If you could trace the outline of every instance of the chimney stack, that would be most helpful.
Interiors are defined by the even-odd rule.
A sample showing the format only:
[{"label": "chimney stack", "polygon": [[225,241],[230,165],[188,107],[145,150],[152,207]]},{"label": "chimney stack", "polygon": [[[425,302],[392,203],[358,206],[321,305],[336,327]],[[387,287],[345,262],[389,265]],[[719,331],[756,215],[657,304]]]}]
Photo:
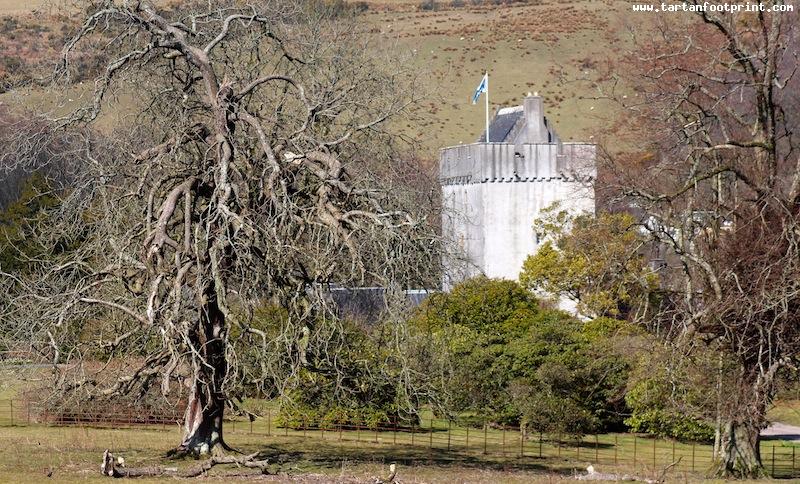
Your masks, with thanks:
[{"label": "chimney stack", "polygon": [[545,143],[549,142],[549,138],[548,131],[544,122],[543,98],[536,93],[532,95],[525,96],[523,105],[525,120],[526,118],[527,140],[528,143]]}]

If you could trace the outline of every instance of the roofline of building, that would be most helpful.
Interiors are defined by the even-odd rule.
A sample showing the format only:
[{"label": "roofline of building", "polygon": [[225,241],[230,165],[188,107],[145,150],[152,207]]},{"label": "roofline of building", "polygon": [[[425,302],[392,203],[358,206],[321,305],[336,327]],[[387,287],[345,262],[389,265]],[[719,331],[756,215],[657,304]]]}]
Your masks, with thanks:
[{"label": "roofline of building", "polygon": [[[439,151],[443,151],[454,148],[465,146],[480,145],[484,145],[488,144],[493,145],[512,145],[516,146],[516,143],[498,142],[491,142],[487,143],[483,142],[474,142],[470,143],[465,143],[454,145],[447,146],[439,149]],[[559,144],[566,145],[575,145],[594,146],[598,145],[595,143],[576,141],[563,141]],[[548,142],[546,143],[522,143],[522,145],[554,145],[558,143]]]}]

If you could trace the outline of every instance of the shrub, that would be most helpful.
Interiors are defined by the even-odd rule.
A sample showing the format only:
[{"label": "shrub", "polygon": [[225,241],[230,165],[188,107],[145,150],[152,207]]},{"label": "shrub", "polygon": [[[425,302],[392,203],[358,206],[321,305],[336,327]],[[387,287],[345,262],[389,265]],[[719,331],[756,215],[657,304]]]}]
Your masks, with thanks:
[{"label": "shrub", "polygon": [[564,312],[541,308],[533,295],[515,282],[477,277],[457,285],[450,293],[434,295],[422,305],[412,320],[412,328],[426,335],[429,347],[419,350],[416,354],[443,354],[439,360],[430,358],[428,371],[442,374],[442,387],[438,389],[445,397],[450,411],[455,413],[468,411],[485,415],[496,424],[524,424],[536,430],[578,433],[620,427],[625,404],[623,396],[627,380],[628,362],[613,351],[612,345],[606,345],[607,334],[614,333],[615,324],[600,321],[589,327],[590,331],[584,334],[584,324]]},{"label": "shrub", "polygon": [[327,407],[319,408],[307,405],[286,405],[281,407],[275,423],[279,426],[295,429],[312,428],[335,429],[339,427],[359,427],[368,429],[391,428],[396,422],[407,423],[411,421],[398,419],[396,415],[391,415],[383,409],[370,406],[354,407],[347,407],[336,404]]},{"label": "shrub", "polygon": [[343,320],[341,329],[326,344],[336,348],[336,361],[316,357],[315,351],[309,350],[308,361],[299,371],[296,386],[282,397],[278,420],[291,427],[312,426],[359,425],[371,428],[397,423],[403,425],[414,423],[418,420],[415,412],[416,402],[408,395],[407,388],[401,380],[402,364],[393,352],[393,345],[380,345],[381,326],[372,328],[376,334]]},{"label": "shrub", "polygon": [[424,0],[418,5],[418,9],[422,11],[435,11],[439,10],[439,5],[437,1],[435,0]]},{"label": "shrub", "polygon": [[457,285],[448,293],[438,293],[432,295],[421,304],[412,320],[416,326],[425,331],[434,331],[455,326],[460,326],[481,332],[492,331],[508,321],[516,311],[538,312],[539,308],[536,298],[529,292],[513,281],[497,279],[490,279],[484,276],[480,276],[465,281]]},{"label": "shrub", "polygon": [[715,432],[714,427],[694,417],[669,412],[657,409],[653,409],[640,412],[636,412],[630,417],[625,420],[625,424],[629,426],[631,431],[648,433],[662,437],[668,437],[684,441],[709,442],[714,440]]},{"label": "shrub", "polygon": [[[684,410],[670,407],[668,403],[671,390],[661,374],[639,381],[628,390],[625,399],[632,412],[630,416],[625,419],[625,423],[633,432],[643,432],[664,437],[668,437],[686,441],[695,441],[702,442],[714,440],[714,427]],[[688,404],[693,399],[691,394],[682,397]]]},{"label": "shrub", "polygon": [[352,5],[352,9],[357,13],[361,13],[365,12],[369,10],[369,4],[365,1],[358,1],[351,4]]}]

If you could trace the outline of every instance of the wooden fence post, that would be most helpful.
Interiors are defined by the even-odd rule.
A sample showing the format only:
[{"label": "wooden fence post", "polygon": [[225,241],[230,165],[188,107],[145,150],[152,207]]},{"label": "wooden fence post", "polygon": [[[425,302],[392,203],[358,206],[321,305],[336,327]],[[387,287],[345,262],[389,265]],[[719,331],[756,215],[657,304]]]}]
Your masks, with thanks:
[{"label": "wooden fence post", "polygon": [[267,412],[267,422],[268,426],[267,433],[268,436],[271,436],[271,409],[268,409]]},{"label": "wooden fence post", "polygon": [[695,469],[695,442],[693,442],[692,445],[692,470],[694,473]]},{"label": "wooden fence post", "polygon": [[393,444],[396,445],[397,443],[397,432],[398,422],[398,418],[396,415],[394,418],[393,438]]},{"label": "wooden fence post", "polygon": [[10,421],[12,427],[14,424],[14,416],[13,399],[11,399],[9,400],[10,410]]},{"label": "wooden fence post", "polygon": [[617,465],[618,463],[618,435],[614,433],[614,464]]},{"label": "wooden fence post", "polygon": [[448,427],[447,446],[447,451],[449,452],[451,448],[451,431],[452,423],[450,419],[448,419]]},{"label": "wooden fence post", "polygon": [[484,422],[484,440],[483,453],[484,455],[487,454],[487,438],[488,426],[486,422]]},{"label": "wooden fence post", "polygon": [[675,441],[676,440],[672,439],[672,462],[675,462]]},{"label": "wooden fence post", "polygon": [[656,451],[657,437],[654,437],[653,442],[653,466],[654,468],[657,467],[656,462],[657,462]]},{"label": "wooden fence post", "polygon": [[543,456],[543,436],[542,432],[539,432],[539,458],[542,458]]},{"label": "wooden fence post", "polygon": [[773,444],[772,449],[772,469],[771,476],[774,480],[775,476],[775,447]]},{"label": "wooden fence post", "polygon": [[633,455],[633,467],[635,470],[636,466],[637,448],[637,436],[638,435],[634,434],[634,438]]},{"label": "wooden fence post", "polygon": [[432,416],[430,420],[429,431],[429,450],[432,450],[433,438],[433,418]]},{"label": "wooden fence post", "polygon": [[524,433],[522,427],[520,427],[520,457],[524,457]]},{"label": "wooden fence post", "polygon": [[411,443],[412,447],[414,445],[415,437],[415,425],[412,421],[411,430]]},{"label": "wooden fence post", "polygon": [[433,415],[430,420],[429,437],[429,461],[432,462],[432,458],[433,438]]},{"label": "wooden fence post", "polygon": [[598,436],[599,435],[595,434],[595,462],[599,463],[599,447]]},{"label": "wooden fence post", "polygon": [[506,455],[506,427],[504,423],[502,430],[502,453],[504,459]]},{"label": "wooden fence post", "polygon": [[466,428],[466,445],[465,445],[467,454],[469,451],[469,425],[467,425]]}]

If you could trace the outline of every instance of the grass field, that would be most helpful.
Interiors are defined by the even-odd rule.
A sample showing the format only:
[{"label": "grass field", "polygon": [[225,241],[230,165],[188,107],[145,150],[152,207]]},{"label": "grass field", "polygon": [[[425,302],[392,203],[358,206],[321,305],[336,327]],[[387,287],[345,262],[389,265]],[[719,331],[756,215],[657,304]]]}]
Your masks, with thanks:
[{"label": "grass field", "polygon": [[[211,473],[213,479],[243,482],[257,478],[293,482],[371,482],[373,477],[384,475],[390,462],[399,463],[401,482],[556,482],[582,472],[590,464],[602,472],[626,473],[654,479],[667,467],[672,466],[667,476],[671,481],[692,482],[703,478],[711,463],[711,446],[625,434],[588,435],[581,438],[529,434],[523,439],[518,429],[465,427],[437,419],[429,412],[423,412],[415,432],[388,427],[378,431],[364,427],[347,429],[287,428],[276,425],[276,407],[262,404],[260,408],[266,414],[252,422],[242,418],[226,421],[225,433],[228,443],[246,453],[260,452],[272,463],[269,476],[254,476],[252,471],[217,468]],[[40,482],[50,473],[57,482],[91,482],[104,479],[97,470],[104,449],[124,457],[129,466],[191,466],[191,461],[173,462],[164,457],[164,453],[180,441],[181,430],[176,424],[133,426],[121,423],[98,426],[49,426],[37,424],[37,414],[31,414],[21,400],[12,402],[9,398],[18,398],[21,381],[15,370],[0,370],[0,444],[9,451],[0,454],[0,482]],[[772,440],[762,442],[762,456],[767,472],[781,478],[800,477],[800,449],[792,443]],[[776,405],[771,416],[797,412],[800,405],[795,401],[785,401]],[[38,379],[42,370],[27,371],[28,378]]]},{"label": "grass field", "polygon": [[30,12],[30,11],[41,7],[48,3],[47,0],[0,0],[0,15],[15,14],[21,14]]},{"label": "grass field", "polygon": [[[271,462],[269,477],[251,471],[216,468],[209,474],[209,479],[242,482],[258,479],[298,482],[368,482],[387,473],[388,463],[396,462],[399,466],[398,478],[403,482],[556,482],[583,472],[590,462],[598,471],[624,473],[655,480],[670,462],[680,463],[665,476],[671,481],[693,482],[703,478],[710,453],[707,446],[694,446],[623,435],[606,435],[584,439],[582,447],[567,441],[559,445],[546,440],[540,444],[536,438],[519,445],[521,440],[509,435],[501,451],[495,430],[485,455],[482,440],[477,437],[471,447],[464,447],[464,429],[450,430],[451,448],[447,451],[444,428],[432,434],[418,434],[415,445],[410,444],[411,434],[395,435],[391,432],[315,432],[274,428],[268,437],[265,428],[256,427],[251,431],[248,424],[240,421],[237,426],[229,422],[226,438],[230,444],[246,453],[258,451]],[[170,461],[162,455],[180,439],[178,427],[117,428],[49,427],[34,425],[5,427],[0,430],[0,444],[7,450],[0,455],[0,482],[43,482],[45,475],[64,483],[106,481],[98,472],[99,459],[106,448],[124,457],[128,466],[137,467],[159,465],[181,467],[193,465],[192,461]],[[779,454],[778,467],[790,464],[783,457],[794,451],[779,444],[776,448]],[[762,449],[767,461],[773,448],[771,444]],[[697,470],[693,472],[685,468],[692,457]],[[158,482],[144,479],[136,482]]]},{"label": "grass field", "polygon": [[776,402],[768,413],[768,419],[771,421],[783,423],[796,426],[800,426],[800,400],[796,399],[790,400],[783,400]]},{"label": "grass field", "polygon": [[[270,468],[276,479],[298,479],[302,482],[354,481],[365,482],[386,474],[389,462],[398,462],[401,470],[399,475],[403,482],[530,482],[536,480],[556,480],[564,476],[540,465],[478,458],[461,462],[454,462],[441,456],[438,451],[429,456],[428,449],[415,449],[387,444],[377,445],[373,443],[303,438],[299,435],[265,437],[249,435],[243,431],[230,431],[227,438],[233,446],[246,452],[261,451],[275,465]],[[98,466],[103,450],[108,448],[125,457],[128,466],[165,465],[180,467],[192,465],[189,461],[171,462],[159,456],[179,439],[179,432],[174,429],[165,431],[30,427],[3,428],[0,439],[12,451],[0,456],[0,482],[40,482],[49,473],[59,482],[91,482],[105,480],[98,472]],[[255,476],[239,473],[234,482],[250,480]],[[210,476],[228,474],[232,470],[215,468]],[[568,466],[558,470],[569,471]]]}]

